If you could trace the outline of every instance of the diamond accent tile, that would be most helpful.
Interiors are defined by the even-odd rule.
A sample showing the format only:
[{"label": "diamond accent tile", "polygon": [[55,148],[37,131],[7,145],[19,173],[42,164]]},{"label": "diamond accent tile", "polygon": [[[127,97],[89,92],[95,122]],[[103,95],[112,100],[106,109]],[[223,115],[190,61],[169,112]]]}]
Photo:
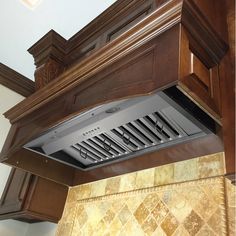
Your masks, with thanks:
[{"label": "diamond accent tile", "polygon": [[168,235],[172,235],[175,231],[177,228],[179,224],[179,223],[175,217],[170,213],[169,213],[166,218],[165,218],[161,224],[161,226],[164,232]]},{"label": "diamond accent tile", "polygon": [[216,211],[217,205],[213,200],[208,197],[208,195],[204,194],[201,199],[196,205],[194,208],[195,212],[197,212],[199,216],[201,216],[202,219],[208,220],[213,214]]},{"label": "diamond accent tile", "polygon": [[142,224],[145,219],[146,219],[149,214],[149,212],[143,203],[142,202],[135,212],[134,215],[139,224]]},{"label": "diamond accent tile", "polygon": [[184,224],[183,222],[185,228],[189,233],[191,235],[196,235],[196,233],[200,230],[204,223],[202,219],[200,218],[196,212],[192,210],[188,217],[185,219]]},{"label": "diamond accent tile", "polygon": [[104,221],[108,224],[110,224],[114,218],[116,214],[110,209],[106,212],[106,213],[104,217],[103,218]]},{"label": "diamond accent tile", "polygon": [[155,220],[152,216],[150,216],[143,222],[142,227],[143,231],[148,235],[152,235],[152,234],[156,229],[158,225],[157,224]]},{"label": "diamond accent tile", "polygon": [[152,215],[155,219],[158,225],[159,224],[162,222],[162,221],[167,215],[169,211],[165,204],[161,201],[160,200],[152,211],[151,213]]},{"label": "diamond accent tile", "polygon": [[155,207],[159,200],[159,198],[157,194],[154,193],[152,194],[147,195],[145,199],[144,200],[144,204],[146,208],[150,211]]},{"label": "diamond accent tile", "polygon": [[219,207],[207,222],[208,224],[215,233],[219,235],[224,235],[224,230],[223,232],[224,226],[224,222],[222,218],[222,213],[220,209]]},{"label": "diamond accent tile", "polygon": [[190,235],[182,225],[180,225],[174,233],[173,236],[191,236],[193,235]]},{"label": "diamond accent tile", "polygon": [[197,234],[196,236],[216,236],[216,235],[209,226],[205,224],[200,230]]},{"label": "diamond accent tile", "polygon": [[169,208],[172,214],[177,218],[179,222],[183,222],[186,218],[191,212],[192,211],[192,207],[191,206],[183,195],[177,192],[176,197],[172,199],[172,200],[169,205],[170,206]]},{"label": "diamond accent tile", "polygon": [[[70,188],[62,219],[58,225],[57,236],[75,236],[79,235],[104,236],[145,236],[149,235],[166,236],[194,236],[217,235],[221,236],[226,235],[226,219],[224,190],[225,186],[222,177],[209,178],[204,180],[197,180],[180,183],[179,181],[183,181],[195,179],[200,175],[200,167],[211,169],[215,162],[222,162],[222,153],[213,158],[205,157],[204,165],[201,166],[199,158],[152,169],[103,180],[92,183]],[[228,198],[228,216],[231,217],[228,221],[230,231],[228,235],[234,235],[233,230],[235,223],[232,219],[235,206],[234,196],[236,191],[230,187]],[[189,172],[194,171],[190,176],[184,173],[181,177],[181,171]],[[207,175],[211,175],[217,172],[209,171]],[[168,184],[174,181],[178,181],[175,184]]]},{"label": "diamond accent tile", "polygon": [[122,209],[118,215],[118,216],[120,220],[123,225],[126,224],[129,219],[132,215],[132,214],[128,208],[126,204]]}]

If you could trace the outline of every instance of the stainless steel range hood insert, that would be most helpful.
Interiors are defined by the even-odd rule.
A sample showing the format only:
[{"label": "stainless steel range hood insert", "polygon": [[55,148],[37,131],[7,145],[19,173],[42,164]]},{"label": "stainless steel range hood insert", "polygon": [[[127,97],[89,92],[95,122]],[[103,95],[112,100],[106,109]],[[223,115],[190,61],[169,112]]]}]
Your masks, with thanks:
[{"label": "stainless steel range hood insert", "polygon": [[87,170],[140,155],[186,141],[195,138],[204,136],[212,132],[215,126],[215,122],[184,95],[175,87],[148,96],[144,96],[113,102],[97,107],[55,127],[25,145],[24,147],[31,150],[63,163],[83,170]]}]

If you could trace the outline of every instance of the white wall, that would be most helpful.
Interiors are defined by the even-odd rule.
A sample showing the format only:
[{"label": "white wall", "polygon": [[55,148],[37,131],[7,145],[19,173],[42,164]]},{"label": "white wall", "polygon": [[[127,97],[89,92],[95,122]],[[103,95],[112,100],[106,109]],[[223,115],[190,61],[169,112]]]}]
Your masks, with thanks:
[{"label": "white wall", "polygon": [[29,224],[28,227],[27,231],[25,236],[54,236],[56,232],[57,224],[47,223],[49,222],[45,222],[41,223]]},{"label": "white wall", "polygon": [[[0,222],[0,236],[54,236],[56,229],[57,225],[46,222],[44,223],[29,224],[13,220],[5,220]],[[10,123],[3,115],[3,113],[12,107],[19,102],[24,99],[24,97],[5,87],[0,84],[0,151],[4,143],[10,127]],[[11,169],[8,165],[0,164],[0,198],[3,191],[8,177]]]}]

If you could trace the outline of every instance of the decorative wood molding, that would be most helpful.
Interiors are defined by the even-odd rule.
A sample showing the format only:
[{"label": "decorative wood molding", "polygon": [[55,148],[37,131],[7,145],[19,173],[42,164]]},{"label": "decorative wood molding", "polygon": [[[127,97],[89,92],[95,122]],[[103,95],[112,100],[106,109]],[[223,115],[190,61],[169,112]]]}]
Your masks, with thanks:
[{"label": "decorative wood molding", "polygon": [[219,63],[225,54],[228,49],[228,45],[222,40],[209,23],[205,18],[201,11],[199,9],[194,3],[193,1],[183,1],[183,7],[182,18],[181,22],[191,35],[199,45],[201,47],[204,49],[211,59],[216,64],[212,64],[211,67],[215,65],[220,64]]},{"label": "decorative wood molding", "polygon": [[51,30],[42,38],[37,42],[30,48],[29,47],[28,51],[34,58],[35,60],[35,65],[38,67],[46,63],[48,59],[52,59],[56,61],[58,61],[58,63],[63,63],[64,61],[67,40],[66,40],[56,32],[53,30]]},{"label": "decorative wood molding", "polygon": [[36,69],[35,74],[35,78],[36,90],[40,89],[51,81],[59,76],[64,70],[65,65],[64,64],[64,60],[66,52],[66,45],[67,41],[61,36],[57,33],[55,31],[51,30],[41,39],[37,42],[28,50],[30,54],[32,54],[35,60]]},{"label": "decorative wood molding", "polygon": [[1,63],[0,64],[0,84],[1,84],[6,87],[25,97],[27,97],[34,93],[35,91],[35,83],[31,80],[22,75],[14,70]]},{"label": "decorative wood molding", "polygon": [[[202,16],[192,1],[173,0],[168,2],[148,16],[142,21],[116,39],[109,43],[66,71],[48,85],[41,89],[30,97],[30,99],[25,100],[18,106],[13,107],[12,109],[5,113],[5,116],[13,122],[15,122],[30,113],[80,84],[111,64],[120,59],[129,53],[175,25],[181,23],[186,26],[188,30],[204,47],[209,54],[218,62],[227,49],[226,45],[218,36]],[[52,30],[29,50],[35,57],[39,52],[38,48],[50,48],[51,51],[54,52],[49,46],[48,42],[52,43],[52,39],[56,39],[60,42],[63,41],[61,37]],[[64,45],[61,49],[65,47],[65,42],[59,45]],[[43,61],[40,57],[38,61]],[[211,41],[208,40],[211,35]],[[56,48],[53,44],[52,48]],[[41,44],[46,46],[42,47]],[[197,20],[194,19],[195,16]]]},{"label": "decorative wood molding", "polygon": [[[1,155],[1,161],[62,183],[70,185],[74,174],[81,182],[85,179],[96,180],[101,177],[110,177],[115,174],[119,174],[160,165],[191,158],[197,153],[204,155],[223,150],[222,140],[216,135],[208,136],[204,139],[174,146],[165,150],[145,156],[150,159],[148,163],[144,157],[139,157],[109,166],[100,168],[89,172],[82,172],[30,151],[23,148],[26,143],[52,127],[73,117],[86,110],[109,101],[147,94],[173,86],[181,86],[181,79],[186,75],[181,71],[182,65],[188,77],[191,73],[199,77],[197,91],[195,84],[185,84],[191,92],[202,91],[197,101],[211,99],[211,93],[204,90],[210,91],[212,87],[207,87],[213,79],[217,86],[218,81],[209,76],[211,68],[219,63],[227,49],[226,45],[207,22],[206,18],[201,14],[191,0],[170,0],[165,3],[120,35],[111,41],[106,41],[109,29],[99,35],[97,48],[76,61],[69,63],[67,59],[71,41],[66,41],[54,32],[50,32],[40,40],[29,50],[35,58],[35,62],[37,66],[36,77],[40,90],[33,93],[30,97],[8,111],[4,115],[13,123]],[[181,36],[183,30],[187,32],[185,44],[189,53],[183,55],[193,55],[193,68],[189,67],[187,58],[182,55],[182,46],[183,40]],[[87,39],[86,46],[93,47],[93,39]],[[210,100],[206,104],[206,108],[214,109]],[[156,157],[161,153],[165,160]],[[133,63],[140,57],[140,64]],[[72,48],[81,45],[77,42]],[[53,62],[59,63],[54,68]],[[142,72],[141,64],[146,69]],[[217,97],[214,104],[218,105]],[[149,49],[150,55],[145,54]],[[99,18],[93,22],[103,20]],[[60,74],[65,67],[68,68]],[[131,5],[131,0],[126,3]],[[123,4],[125,0],[120,0]]]},{"label": "decorative wood molding", "polygon": [[48,102],[82,83],[96,73],[97,73],[103,69],[142,45],[153,38],[162,33],[174,25],[181,22],[181,15],[183,0],[174,0],[169,2],[148,16],[142,21],[116,39],[99,50],[87,58],[86,58],[80,63],[67,70],[55,80],[51,82],[49,86],[46,86],[31,96],[29,100],[25,100],[20,106],[14,107],[12,109],[5,113],[5,116],[13,122],[15,122],[21,118],[37,109]]}]

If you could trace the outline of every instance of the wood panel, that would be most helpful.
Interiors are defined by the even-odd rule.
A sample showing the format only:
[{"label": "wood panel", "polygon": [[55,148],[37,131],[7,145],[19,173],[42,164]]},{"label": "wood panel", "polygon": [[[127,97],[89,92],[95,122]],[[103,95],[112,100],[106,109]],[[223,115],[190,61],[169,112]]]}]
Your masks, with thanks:
[{"label": "wood panel", "polygon": [[48,221],[56,223],[60,220],[63,211],[68,189],[67,187],[57,183],[35,176],[31,174],[15,168],[12,168],[0,202],[0,220],[7,219],[14,219],[30,223],[42,221]]},{"label": "wood panel", "polygon": [[192,38],[188,36],[186,31],[183,27],[181,33],[182,41],[181,40],[180,66],[180,79],[179,86],[191,99],[195,100],[198,105],[209,114],[221,125],[221,115],[220,92],[220,80],[218,72],[218,65],[214,63],[214,60],[208,55],[207,50],[200,48],[196,41],[194,43]]},{"label": "wood panel", "polygon": [[[123,162],[124,168],[119,164],[91,172],[84,173],[29,151],[22,148],[25,143],[50,128],[81,113],[86,110],[103,103],[119,99],[148,94],[178,84],[179,87],[216,120],[221,124],[221,107],[219,93],[220,78],[228,78],[222,74],[218,75],[218,70],[221,65],[221,61],[227,50],[227,45],[221,36],[224,34],[218,21],[216,28],[209,24],[211,17],[206,18],[192,0],[174,0],[164,3],[165,1],[128,1],[120,0],[69,41],[65,41],[59,36],[53,33],[44,37],[32,47],[32,53],[36,58],[36,63],[40,65],[49,58],[61,63],[67,69],[61,74],[45,81],[49,83],[17,106],[8,111],[5,115],[13,125],[1,155],[2,161],[65,184],[72,185],[74,172],[78,179],[94,179],[134,171],[140,168],[148,168],[161,164],[180,160],[193,157],[197,153],[203,155],[222,150],[222,143],[219,137],[220,131],[213,137],[209,136],[203,144],[189,143],[164,150],[159,152],[169,157],[165,163],[162,157],[156,159],[154,154],[146,155],[151,161],[147,164],[138,157],[137,162],[130,160]],[[153,13],[146,16],[143,20],[129,28],[133,19],[145,10],[149,2]],[[205,13],[210,7],[210,1],[201,5]],[[118,34],[111,41],[107,42],[112,32]],[[114,15],[114,9],[122,10]],[[52,37],[56,39],[53,42],[47,39]],[[124,33],[122,27],[128,27]],[[59,50],[54,48],[59,44]],[[68,59],[70,54],[72,59]]]},{"label": "wood panel", "polygon": [[227,0],[226,5],[228,25],[228,34],[230,49],[220,66],[221,86],[222,104],[223,126],[223,134],[225,150],[226,164],[226,171],[229,175],[230,179],[235,182],[235,166],[235,1],[231,0]]},{"label": "wood panel", "polygon": [[0,216],[10,212],[13,212],[20,211],[23,207],[24,202],[27,196],[28,188],[29,184],[32,179],[32,175],[26,172],[23,172],[20,170],[13,168],[10,173],[3,193],[0,202]]}]

